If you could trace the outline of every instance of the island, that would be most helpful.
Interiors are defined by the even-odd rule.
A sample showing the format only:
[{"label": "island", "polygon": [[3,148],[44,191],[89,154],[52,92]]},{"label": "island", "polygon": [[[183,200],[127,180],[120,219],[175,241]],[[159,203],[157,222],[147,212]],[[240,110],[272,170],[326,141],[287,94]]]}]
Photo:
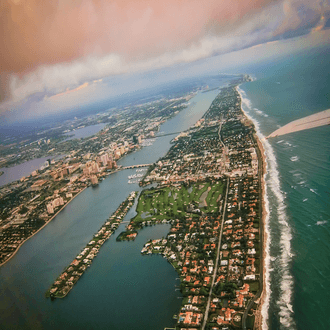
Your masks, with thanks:
[{"label": "island", "polygon": [[[65,298],[91,264],[102,246],[118,227],[137,197],[136,214],[128,223],[124,231],[117,236],[117,241],[134,240],[144,227],[165,223],[171,226],[166,237],[146,241],[141,251],[143,255],[161,254],[173,267],[179,275],[182,304],[177,313],[175,330],[184,329],[198,330],[251,329],[260,327],[262,299],[264,291],[264,226],[265,210],[263,206],[265,161],[262,145],[258,138],[253,124],[244,113],[241,106],[241,98],[237,88],[241,84],[250,80],[249,75],[241,75],[232,80],[226,87],[219,88],[219,93],[203,116],[190,128],[181,132],[176,132],[168,152],[153,164],[142,164],[124,167],[116,164],[122,157],[152,143],[159,134],[160,125],[186,107],[190,99],[197,94],[195,90],[168,97],[109,111],[101,116],[108,123],[103,129],[92,137],[63,141],[41,140],[36,143],[15,145],[20,150],[25,151],[26,160],[37,152],[38,156],[65,154],[61,159],[47,161],[41,169],[35,171],[29,176],[0,188],[0,264],[4,264],[13,257],[21,245],[45,226],[72,200],[87,187],[96,186],[107,176],[118,171],[136,167],[141,172],[129,178],[132,183],[139,182],[142,192],[132,192],[78,253],[74,259],[54,281],[46,292],[46,298]],[[13,157],[9,153],[1,159],[9,164],[13,163]]]},{"label": "island", "polygon": [[182,305],[178,312],[176,330],[181,329],[252,329],[260,324],[260,299],[263,288],[263,242],[263,218],[265,214],[262,203],[264,187],[263,178],[265,163],[261,144],[256,135],[253,124],[247,118],[241,108],[241,98],[235,84],[222,89],[206,113],[193,127],[174,138],[172,147],[166,155],[150,168],[141,182],[142,187],[157,182],[157,187],[146,188],[140,195],[135,216],[127,226],[127,235],[136,234],[141,228],[161,222],[172,224],[168,236],[146,242],[141,252],[146,255],[159,254],[168,260],[178,273],[181,281]]},{"label": "island", "polygon": [[46,297],[55,298],[64,298],[71,290],[86,270],[91,264],[93,260],[97,255],[101,247],[110,237],[115,231],[134,203],[137,193],[133,191],[128,197],[109,218],[94,235],[90,242],[82,250],[65,270],[60,275],[46,293]]},{"label": "island", "polygon": [[[49,157],[40,168],[35,170],[29,175],[18,180],[0,187],[0,266],[4,264],[14,256],[25,241],[37,233],[56,217],[58,213],[86,188],[90,186],[96,186],[107,176],[124,169],[116,163],[128,154],[132,153],[150,144],[157,134],[162,123],[174,116],[187,107],[191,98],[198,92],[195,90],[181,91],[168,96],[160,95],[157,99],[147,100],[127,106],[111,109],[106,112],[83,119],[75,119],[55,128],[35,133],[30,139],[39,138],[32,141],[24,139],[20,142],[10,143],[4,146],[0,146],[0,165],[8,166],[37,157]],[[53,137],[54,130],[65,134],[65,128],[79,125],[86,124],[108,123],[105,127],[95,135],[84,138],[62,141],[63,139]],[[50,159],[57,155],[62,155],[57,159]],[[53,133],[47,138],[49,130]],[[151,164],[141,164],[147,167]]]}]

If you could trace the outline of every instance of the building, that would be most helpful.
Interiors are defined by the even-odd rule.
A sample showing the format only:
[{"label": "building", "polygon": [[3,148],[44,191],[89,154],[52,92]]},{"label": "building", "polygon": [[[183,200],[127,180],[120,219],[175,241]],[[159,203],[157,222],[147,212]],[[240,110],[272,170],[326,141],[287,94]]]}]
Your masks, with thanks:
[{"label": "building", "polygon": [[100,157],[101,163],[102,161],[103,166],[107,166],[107,164],[109,160],[108,154],[104,154]]},{"label": "building", "polygon": [[98,179],[96,175],[92,175],[91,177],[91,181],[92,185],[97,185],[98,183]]},{"label": "building", "polygon": [[47,204],[47,210],[48,214],[53,214],[54,213],[54,209],[51,203]]}]

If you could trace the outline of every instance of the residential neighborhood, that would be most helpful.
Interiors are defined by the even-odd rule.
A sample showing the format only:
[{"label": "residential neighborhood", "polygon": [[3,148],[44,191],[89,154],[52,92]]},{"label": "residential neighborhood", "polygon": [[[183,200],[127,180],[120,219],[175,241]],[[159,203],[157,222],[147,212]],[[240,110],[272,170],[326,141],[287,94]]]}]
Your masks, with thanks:
[{"label": "residential neighborhood", "polygon": [[[171,117],[187,107],[187,102],[196,92],[190,92],[183,95],[146,102],[121,109],[112,109],[107,113],[99,114],[86,119],[77,119],[61,126],[42,133],[47,134],[52,133],[50,139],[39,139],[30,143],[26,140],[5,146],[0,148],[0,164],[10,166],[14,161],[18,164],[31,158],[45,156],[49,157],[40,168],[36,169],[29,175],[0,187],[0,265],[12,258],[21,245],[29,238],[50,222],[70,201],[86,188],[91,185],[95,186],[107,176],[121,169],[116,162],[126,155],[142,148],[145,142],[153,138],[158,131],[161,124]],[[96,134],[90,137],[66,140],[60,133],[67,134],[73,133],[83,125],[106,123],[109,124]]]},{"label": "residential neighborhood", "polygon": [[241,329],[244,321],[248,330],[253,328],[259,295],[262,288],[262,269],[261,196],[261,158],[253,128],[241,111],[240,99],[234,85],[223,89],[200,121],[187,132],[174,139],[171,150],[151,168],[140,184],[144,186],[157,182],[158,186],[146,189],[140,196],[136,215],[127,227],[127,233],[138,233],[139,228],[159,222],[170,223],[172,228],[166,237],[148,241],[142,249],[141,254],[162,254],[178,272],[181,282],[180,288],[183,298],[182,306],[177,316],[177,329]]},{"label": "residential neighborhood", "polygon": [[[176,316],[176,330],[183,329],[197,330],[253,329],[263,286],[262,188],[263,160],[253,125],[242,112],[240,95],[237,90],[238,84],[249,79],[248,75],[243,77],[223,88],[202,117],[190,128],[177,134],[172,140],[170,150],[153,164],[140,164],[135,167],[148,166],[147,170],[128,178],[138,179],[142,191],[132,193],[106,221],[74,259],[55,280],[45,295],[51,298],[63,298],[69,293],[97,255],[101,247],[117,228],[138,196],[135,216],[130,220],[124,231],[117,236],[117,241],[134,240],[143,227],[161,224],[170,224],[170,229],[167,236],[147,241],[140,253],[147,255],[156,254],[163,255],[179,274],[182,305]],[[182,97],[168,100],[165,115],[161,116],[163,109],[160,104],[156,111],[154,102],[143,106],[150,109],[152,116],[146,122],[139,119],[139,111],[116,113],[116,122],[92,137],[72,141],[77,146],[68,154],[48,161],[31,175],[0,189],[3,204],[1,204],[0,263],[4,263],[12,257],[23,242],[37,232],[50,221],[76,196],[87,187],[97,185],[107,176],[125,168],[116,163],[127,154],[139,149],[158,132],[160,124],[186,106],[186,103],[193,94],[189,94]]]}]

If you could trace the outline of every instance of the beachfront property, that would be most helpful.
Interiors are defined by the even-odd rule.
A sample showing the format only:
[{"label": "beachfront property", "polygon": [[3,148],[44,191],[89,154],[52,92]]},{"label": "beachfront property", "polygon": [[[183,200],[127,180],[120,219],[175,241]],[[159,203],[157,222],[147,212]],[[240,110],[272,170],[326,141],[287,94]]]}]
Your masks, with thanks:
[{"label": "beachfront property", "polygon": [[183,300],[177,323],[177,329],[217,329],[242,328],[243,322],[248,328],[253,326],[257,304],[252,304],[259,296],[262,288],[261,229],[261,169],[262,162],[252,124],[246,120],[241,110],[239,95],[234,87],[223,88],[197,126],[193,127],[185,133],[174,139],[174,144],[167,154],[151,167],[140,185],[147,185],[154,182],[158,183],[157,188],[145,189],[140,196],[136,215],[127,227],[127,235],[144,226],[162,222],[171,222],[171,228],[166,238],[149,241],[143,247],[141,254],[161,254],[170,262],[180,275]]},{"label": "beachfront property", "polygon": [[[257,305],[253,303],[259,296],[262,289],[262,269],[261,174],[262,160],[253,127],[242,112],[239,95],[233,85],[222,89],[200,121],[185,132],[177,135],[169,152],[149,168],[140,183],[145,189],[141,192],[136,215],[117,239],[134,239],[142,227],[159,223],[168,223],[172,226],[166,238],[146,242],[142,254],[162,254],[178,272],[181,282],[180,288],[183,298],[181,309],[178,314],[177,329],[211,329],[238,328],[245,324],[249,328],[253,324]],[[123,136],[115,142],[100,145],[100,149],[95,148],[102,138],[106,141],[108,131],[88,140],[93,146],[94,153],[80,150],[70,153],[70,157],[59,161],[35,176],[23,179],[22,187],[37,189],[38,195],[34,196],[36,190],[30,190],[31,205],[37,205],[36,213],[46,224],[63,207],[83,189],[89,185],[92,177],[99,179],[116,170],[113,161],[136,147],[124,142]],[[111,220],[107,221],[47,291],[47,296],[58,298],[65,297],[89,266],[104,242],[118,225],[123,215],[117,215]],[[2,232],[3,239],[1,249],[3,261],[7,260],[26,238],[19,240],[8,230]],[[5,226],[19,230],[24,222],[21,205],[16,207]],[[121,123],[114,126],[122,133],[136,134],[136,130],[126,124],[124,131]],[[157,183],[157,187],[149,188],[150,183]],[[12,223],[22,220],[15,228]],[[28,206],[27,217],[32,213]]]}]

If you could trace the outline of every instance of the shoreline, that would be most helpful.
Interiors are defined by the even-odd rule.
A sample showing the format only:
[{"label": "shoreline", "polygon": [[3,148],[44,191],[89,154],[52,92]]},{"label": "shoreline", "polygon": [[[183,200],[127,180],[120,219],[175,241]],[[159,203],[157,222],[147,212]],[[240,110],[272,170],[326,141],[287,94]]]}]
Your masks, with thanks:
[{"label": "shoreline", "polygon": [[258,133],[255,121],[245,112],[242,106],[243,97],[239,90],[239,86],[236,86],[236,90],[240,97],[241,105],[241,109],[246,119],[250,120],[253,124],[255,131],[254,136],[256,140],[260,154],[260,156],[262,163],[260,168],[262,169],[262,173],[260,173],[261,183],[261,200],[262,204],[261,217],[261,230],[262,262],[262,289],[260,293],[257,293],[256,297],[258,302],[258,306],[256,310],[255,317],[254,329],[258,330],[262,330],[263,323],[266,322],[266,317],[265,320],[262,312],[266,299],[267,294],[266,281],[267,268],[266,265],[267,256],[268,238],[268,234],[266,230],[267,219],[268,215],[268,211],[266,205],[266,182],[265,178],[267,171],[267,159],[264,146]]},{"label": "shoreline", "polygon": [[256,134],[256,138],[261,155],[262,159],[261,187],[262,191],[262,215],[261,219],[262,229],[262,259],[263,277],[262,282],[263,280],[263,288],[260,294],[258,307],[256,311],[254,329],[262,330],[262,327],[264,319],[262,313],[263,305],[264,305],[267,292],[266,285],[266,274],[267,270],[266,263],[267,253],[266,251],[267,247],[268,235],[265,229],[266,222],[268,214],[265,201],[266,195],[266,183],[265,178],[267,171],[267,160],[265,152],[264,147],[260,139]]},{"label": "shoreline", "polygon": [[[135,200],[138,194],[138,191],[133,191],[105,221],[105,222],[101,227],[97,234],[94,234],[90,242],[86,244],[85,249],[77,255],[74,259],[57,278],[51,286],[46,292],[46,297],[50,297],[51,299],[60,298],[65,298],[84,273],[90,266],[93,260],[97,255],[100,249],[103,245],[111,236],[115,232],[119,225],[135,203]],[[67,281],[66,284],[61,283],[61,290],[58,292],[58,285],[56,281]],[[69,277],[75,275],[75,279],[64,279],[65,277]],[[84,264],[77,269],[82,260]],[[83,272],[77,275],[78,270]],[[78,260],[78,265],[73,263]],[[74,270],[69,268],[77,268]],[[57,294],[61,291],[61,295]],[[84,261],[88,259],[87,263]],[[51,291],[55,288],[54,292]],[[113,228],[114,224],[116,228]],[[96,250],[92,252],[95,248]]]},{"label": "shoreline", "polygon": [[59,210],[58,210],[56,214],[47,221],[46,221],[44,225],[42,226],[34,233],[22,242],[20,244],[11,256],[6,260],[2,263],[1,262],[0,267],[4,265],[14,257],[17,253],[23,244],[26,242],[40,231],[54,219],[67,205],[71,202],[83,191],[87,188],[89,187],[87,186],[80,191],[69,201]]},{"label": "shoreline", "polygon": [[[80,191],[69,201],[64,205],[63,205],[61,209],[56,212],[57,213],[47,221],[46,220],[45,224],[41,227],[34,233],[22,242],[21,242],[17,248],[9,258],[2,263],[0,264],[0,268],[13,258],[19,250],[23,244],[35,235],[40,231],[54,219],[60,212],[84,190],[90,186],[86,186]],[[120,168],[108,173],[107,172],[105,176],[107,177],[110,175],[122,170]]]}]

